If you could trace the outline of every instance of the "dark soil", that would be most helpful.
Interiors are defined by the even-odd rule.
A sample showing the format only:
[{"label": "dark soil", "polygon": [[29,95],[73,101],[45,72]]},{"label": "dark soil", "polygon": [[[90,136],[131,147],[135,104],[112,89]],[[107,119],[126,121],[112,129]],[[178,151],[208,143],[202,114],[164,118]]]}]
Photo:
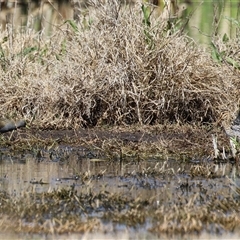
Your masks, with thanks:
[{"label": "dark soil", "polygon": [[[192,125],[178,126],[174,125],[164,126],[160,125],[158,126],[144,126],[104,128],[81,129],[75,130],[40,130],[34,129],[20,130],[12,136],[13,140],[27,140],[31,142],[31,139],[42,141],[52,140],[61,146],[93,146],[102,147],[103,142],[114,143],[118,142],[118,146],[133,146],[142,147],[139,149],[144,150],[144,146],[147,146],[148,152],[157,148],[166,151],[170,154],[175,153],[181,154],[182,153],[191,155],[194,154],[207,155],[212,154],[213,150],[212,135],[216,136],[218,141],[219,148],[225,147],[227,151],[229,147],[229,138],[223,128],[214,128],[191,126]],[[9,133],[4,136],[10,136],[10,133]]]}]

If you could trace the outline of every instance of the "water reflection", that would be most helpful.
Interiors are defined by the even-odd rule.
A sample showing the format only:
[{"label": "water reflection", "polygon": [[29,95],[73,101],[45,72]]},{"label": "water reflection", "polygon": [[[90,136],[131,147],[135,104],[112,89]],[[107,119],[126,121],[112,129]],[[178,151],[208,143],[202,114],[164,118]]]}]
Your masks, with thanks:
[{"label": "water reflection", "polygon": [[[136,234],[141,232],[148,239],[149,230],[159,233],[158,227],[165,227],[165,223],[158,224],[158,221],[163,221],[162,216],[166,219],[166,225],[175,223],[182,214],[189,214],[198,220],[199,214],[204,211],[206,215],[201,222],[204,226],[203,230],[213,234],[219,231],[226,233],[221,224],[216,223],[210,224],[204,220],[208,215],[215,216],[215,212],[228,220],[228,215],[236,217],[236,204],[239,200],[239,171],[237,163],[215,163],[207,158],[203,161],[189,161],[181,162],[174,160],[153,159],[146,161],[136,161],[134,157],[119,159],[107,159],[93,151],[74,149],[60,149],[53,151],[41,151],[41,154],[29,154],[13,156],[2,150],[2,159],[0,163],[0,183],[2,195],[7,195],[4,191],[21,200],[27,196],[28,200],[25,204],[31,206],[37,201],[39,206],[49,205],[52,212],[44,211],[37,220],[61,219],[68,214],[72,217],[77,215],[76,220],[89,218],[95,218],[103,222],[101,233],[110,232],[127,232],[127,239],[135,238]],[[52,193],[43,195],[31,194],[31,192],[39,193],[52,191],[54,189],[62,189],[62,193],[67,194],[62,198],[56,194],[56,198],[52,199]],[[131,228],[132,221],[138,216],[145,216],[141,227]],[[92,239],[96,236],[92,234],[85,239]],[[75,188],[77,194],[67,190]],[[34,205],[33,210],[33,220],[36,210]],[[175,227],[182,224],[180,220]],[[135,212],[139,215],[130,215]],[[116,217],[120,218],[114,223]],[[50,200],[45,196],[50,195]],[[125,218],[127,213],[130,218]],[[60,190],[53,193],[61,193]],[[194,215],[197,210],[197,216]]]},{"label": "water reflection", "polygon": [[[32,190],[39,192],[49,191],[53,189],[70,187],[74,186],[76,190],[84,192],[90,189],[98,192],[103,190],[115,192],[128,192],[130,189],[132,193],[140,189],[146,192],[147,196],[154,188],[166,186],[166,181],[161,178],[157,179],[147,178],[143,179],[136,173],[140,173],[144,176],[144,171],[157,166],[155,161],[143,162],[139,164],[133,163],[129,163],[123,164],[118,161],[109,162],[109,160],[88,158],[80,159],[77,152],[72,152],[67,161],[55,161],[44,158],[44,160],[38,161],[33,155],[29,154],[28,155],[11,158],[7,156],[3,156],[0,165],[0,179],[1,189],[15,195],[21,195],[22,192]],[[141,194],[146,195],[142,191]],[[136,198],[138,196],[134,194]]]},{"label": "water reflection", "polygon": [[[228,163],[224,164],[215,164],[212,162],[200,164],[181,163],[178,161],[170,160],[166,161],[162,160],[155,160],[143,161],[138,163],[130,160],[125,163],[118,161],[112,161],[104,159],[94,158],[88,158],[77,151],[73,150],[68,152],[68,156],[65,161],[61,158],[57,160],[49,158],[49,153],[46,153],[40,161],[32,154],[28,154],[14,158],[4,154],[0,163],[0,183],[1,189],[13,195],[20,196],[27,191],[43,192],[50,191],[54,189],[74,187],[78,192],[87,193],[91,191],[97,192],[106,191],[113,193],[120,193],[135,198],[141,197],[143,199],[155,198],[156,204],[176,197],[176,195],[193,195],[196,191],[200,192],[204,190],[228,194],[240,185],[239,170],[237,165]],[[202,168],[207,167],[206,175],[203,174]],[[212,175],[208,177],[209,172]]]}]

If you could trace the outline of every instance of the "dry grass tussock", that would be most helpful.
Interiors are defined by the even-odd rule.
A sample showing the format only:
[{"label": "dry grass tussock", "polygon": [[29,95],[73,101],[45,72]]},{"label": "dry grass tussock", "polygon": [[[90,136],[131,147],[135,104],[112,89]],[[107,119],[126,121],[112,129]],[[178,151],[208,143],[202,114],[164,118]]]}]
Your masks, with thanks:
[{"label": "dry grass tussock", "polygon": [[73,128],[79,126],[92,126],[106,124],[149,124],[178,122],[182,123],[191,122],[217,122],[223,119],[222,113],[227,113],[224,118],[236,110],[237,93],[234,86],[237,81],[237,72],[227,64],[218,64],[212,60],[211,56],[186,36],[177,31],[167,30],[165,24],[157,18],[150,18],[151,26],[143,22],[143,13],[140,6],[119,8],[116,4],[112,3],[107,6],[100,6],[90,9],[87,17],[81,16],[79,25],[68,22],[61,26],[49,39],[45,39],[30,30],[23,34],[13,33],[9,30],[1,34],[0,57],[0,87],[1,91],[0,108],[2,115],[9,117],[24,117],[38,127],[51,128]]}]

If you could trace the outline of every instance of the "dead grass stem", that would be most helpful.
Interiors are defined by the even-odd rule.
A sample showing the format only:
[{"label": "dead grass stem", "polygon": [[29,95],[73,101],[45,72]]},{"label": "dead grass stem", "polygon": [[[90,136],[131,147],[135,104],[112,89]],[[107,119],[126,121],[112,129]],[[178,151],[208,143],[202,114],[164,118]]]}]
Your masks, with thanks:
[{"label": "dead grass stem", "polygon": [[0,86],[1,90],[0,105],[0,110],[3,115],[12,117],[19,116],[24,117],[40,128],[72,128],[79,126],[114,125],[170,123],[174,122],[185,123],[210,123],[228,121],[232,113],[236,111],[237,92],[235,88],[238,81],[238,72],[226,64],[218,64],[212,60],[210,54],[199,47],[190,39],[186,35],[168,31],[163,25],[161,19],[151,19],[151,26],[143,25],[143,15],[139,6],[128,8],[119,8],[114,2],[108,6],[102,5],[89,10],[89,16],[82,16],[81,23],[74,28],[69,25],[61,27],[48,39],[43,38],[38,34],[29,31],[23,34],[16,34],[8,32],[1,33],[0,64]]}]

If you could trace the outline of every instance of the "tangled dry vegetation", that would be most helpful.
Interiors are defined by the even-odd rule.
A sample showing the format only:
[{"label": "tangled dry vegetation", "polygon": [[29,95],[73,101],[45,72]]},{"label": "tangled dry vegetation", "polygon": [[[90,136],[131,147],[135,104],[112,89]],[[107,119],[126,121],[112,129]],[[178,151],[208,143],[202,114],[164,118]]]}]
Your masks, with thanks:
[{"label": "tangled dry vegetation", "polygon": [[25,33],[14,33],[10,28],[5,32],[1,33],[0,58],[0,86],[1,90],[0,105],[1,112],[4,116],[11,117],[21,116],[41,128],[74,128],[78,126],[92,126],[110,124],[150,124],[178,122],[183,123],[189,122],[212,123],[226,121],[233,117],[237,109],[237,93],[238,71],[234,67],[224,62],[220,64],[213,61],[209,52],[205,51],[180,31],[167,28],[159,18],[148,18],[149,22],[144,21],[143,12],[139,6],[121,8],[113,3],[106,6],[100,5],[96,8],[90,9],[88,15],[82,16],[78,25],[70,21],[59,27],[50,38],[46,39],[28,29]]}]

